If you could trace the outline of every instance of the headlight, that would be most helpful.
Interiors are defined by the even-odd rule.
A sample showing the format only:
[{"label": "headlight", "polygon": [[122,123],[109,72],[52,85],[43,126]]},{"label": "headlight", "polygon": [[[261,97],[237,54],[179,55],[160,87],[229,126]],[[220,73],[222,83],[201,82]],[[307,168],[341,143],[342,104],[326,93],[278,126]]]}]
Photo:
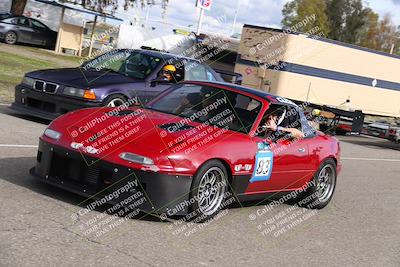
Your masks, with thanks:
[{"label": "headlight", "polygon": [[50,129],[46,129],[44,133],[44,135],[45,135],[50,138],[52,139],[59,140],[61,136],[61,133],[58,132]]},{"label": "headlight", "polygon": [[65,87],[63,91],[63,94],[73,96],[79,97],[83,97],[84,95],[85,90],[72,87]]},{"label": "headlight", "polygon": [[120,158],[125,160],[128,161],[142,164],[147,165],[153,165],[154,163],[154,161],[152,159],[142,156],[127,152],[124,152],[119,155]]},{"label": "headlight", "polygon": [[35,82],[35,79],[25,76],[24,76],[21,83],[30,87],[33,87]]},{"label": "headlight", "polygon": [[67,95],[72,96],[83,98],[91,100],[95,100],[96,98],[96,96],[93,90],[88,90],[80,89],[72,87],[65,87],[63,91],[63,94]]}]

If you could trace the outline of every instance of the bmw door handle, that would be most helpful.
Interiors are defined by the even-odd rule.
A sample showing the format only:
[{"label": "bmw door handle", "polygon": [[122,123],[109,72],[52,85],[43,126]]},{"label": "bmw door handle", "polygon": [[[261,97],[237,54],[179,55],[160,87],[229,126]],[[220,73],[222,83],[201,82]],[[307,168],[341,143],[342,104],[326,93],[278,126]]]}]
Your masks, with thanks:
[{"label": "bmw door handle", "polygon": [[297,150],[301,153],[305,153],[306,149],[304,148],[300,148]]}]

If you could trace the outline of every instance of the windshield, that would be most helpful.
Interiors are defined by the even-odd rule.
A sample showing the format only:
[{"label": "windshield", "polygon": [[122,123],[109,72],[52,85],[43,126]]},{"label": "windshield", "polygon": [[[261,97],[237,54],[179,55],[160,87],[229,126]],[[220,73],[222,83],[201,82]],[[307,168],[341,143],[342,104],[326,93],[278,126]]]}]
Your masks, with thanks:
[{"label": "windshield", "polygon": [[189,84],[178,85],[171,91],[165,95],[149,104],[147,108],[161,112],[175,115],[186,118],[192,121],[200,122],[235,131],[245,133],[249,133],[260,111],[262,106],[260,102],[249,97],[229,90],[206,86]]},{"label": "windshield", "polygon": [[161,59],[157,57],[141,53],[137,51],[128,50],[120,51],[112,51],[104,54],[82,65],[81,68],[88,70],[103,71],[108,71],[135,78],[140,79],[144,79],[148,76],[158,67],[161,62]]}]

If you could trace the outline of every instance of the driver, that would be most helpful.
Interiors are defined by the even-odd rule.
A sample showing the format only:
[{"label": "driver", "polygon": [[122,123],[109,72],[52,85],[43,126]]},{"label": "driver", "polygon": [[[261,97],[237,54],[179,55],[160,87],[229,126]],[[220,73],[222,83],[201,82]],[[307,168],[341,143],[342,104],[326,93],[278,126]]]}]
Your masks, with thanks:
[{"label": "driver", "polygon": [[275,133],[289,133],[293,138],[298,139],[303,139],[304,137],[304,133],[296,128],[284,127],[280,126],[284,120],[286,115],[286,110],[282,111],[281,109],[275,109],[269,112],[271,113],[269,114],[265,123],[263,127],[264,128]]},{"label": "driver", "polygon": [[169,82],[173,82],[174,80],[174,75],[176,74],[176,70],[177,71],[175,66],[170,64],[165,66],[164,66],[162,70],[161,75],[163,77]]}]

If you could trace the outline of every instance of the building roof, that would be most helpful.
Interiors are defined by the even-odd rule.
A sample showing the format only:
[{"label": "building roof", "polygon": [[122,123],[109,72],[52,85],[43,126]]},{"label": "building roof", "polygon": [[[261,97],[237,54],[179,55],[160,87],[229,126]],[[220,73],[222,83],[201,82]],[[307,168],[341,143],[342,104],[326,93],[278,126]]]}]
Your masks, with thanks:
[{"label": "building roof", "polygon": [[[318,36],[318,38],[314,38],[314,40],[330,43],[336,45],[359,50],[384,56],[400,59],[400,55],[390,54],[386,52],[376,50],[364,47],[353,44],[343,42]],[[274,32],[283,32],[287,34],[296,34],[294,35],[302,34],[307,36],[307,38],[312,38],[316,36],[310,35],[305,34],[307,33],[299,32],[290,32],[286,31],[283,29],[273,28],[260,26],[247,24],[243,24],[245,25],[242,27],[252,28],[262,30],[266,30]]]},{"label": "building roof", "polygon": [[59,7],[71,10],[78,12],[84,13],[96,16],[104,17],[110,19],[116,20],[119,21],[123,21],[123,20],[112,15],[108,14],[106,14],[90,10],[72,7],[72,6],[59,3],[53,0],[34,0],[34,1],[43,3],[58,7]]}]

